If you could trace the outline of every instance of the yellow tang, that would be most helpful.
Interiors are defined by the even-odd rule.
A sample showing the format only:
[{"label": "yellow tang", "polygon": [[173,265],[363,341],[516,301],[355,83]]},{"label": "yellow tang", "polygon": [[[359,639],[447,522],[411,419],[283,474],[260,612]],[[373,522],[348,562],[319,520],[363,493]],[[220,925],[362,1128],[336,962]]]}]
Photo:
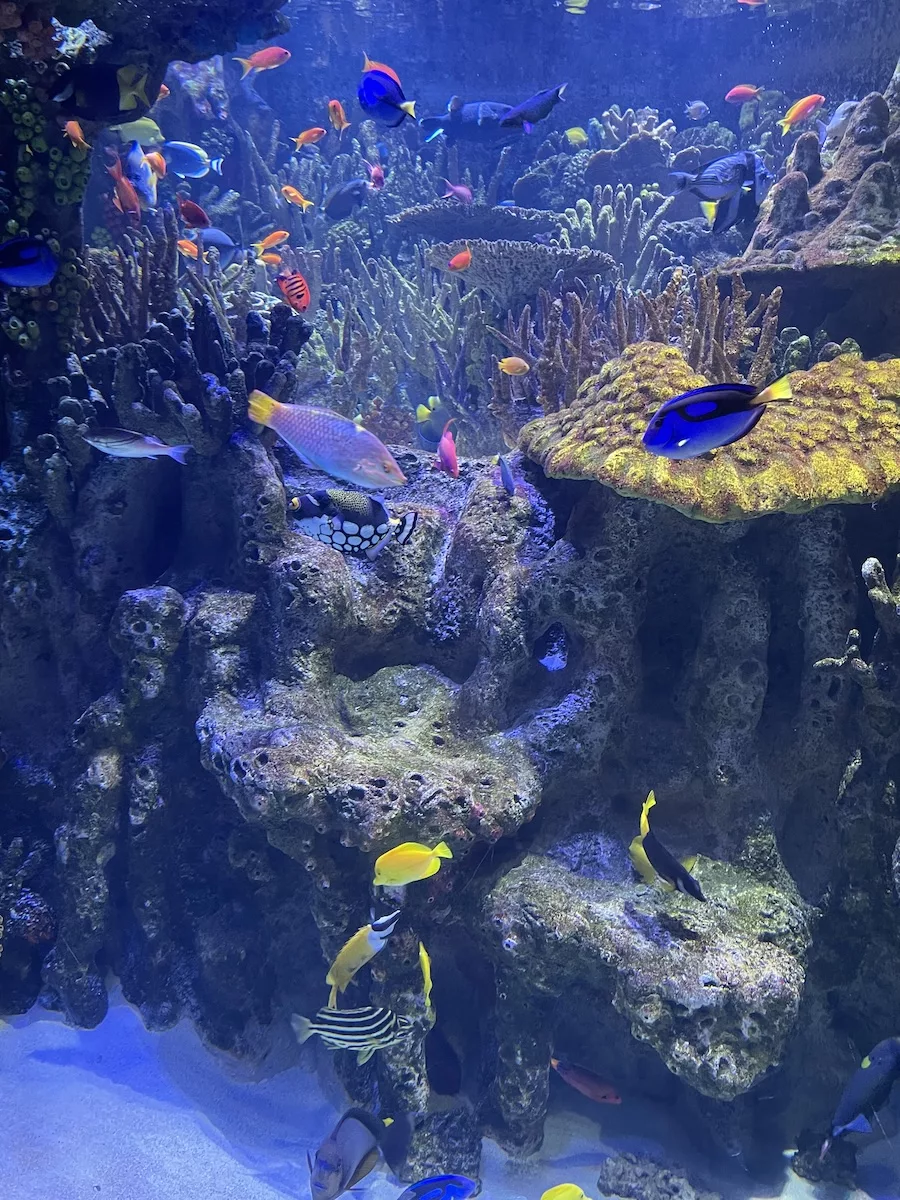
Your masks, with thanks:
[{"label": "yellow tang", "polygon": [[161,145],[166,140],[157,123],[148,116],[137,120],[109,127],[116,133],[122,143],[137,141],[143,146],[154,145]]},{"label": "yellow tang", "polygon": [[374,886],[402,886],[431,877],[440,869],[440,860],[454,858],[450,848],[443,840],[432,849],[422,843],[410,842],[404,843],[380,856],[375,863]]},{"label": "yellow tang", "polygon": [[577,148],[581,148],[587,145],[589,141],[588,135],[583,127],[571,127],[565,131],[565,136],[570,145]]},{"label": "yellow tang", "polygon": [[327,1007],[337,1008],[337,995],[344,992],[357,972],[373,958],[383,947],[393,931],[400,914],[400,909],[359,929],[344,945],[329,968],[325,982],[332,986]]},{"label": "yellow tang", "polygon": [[541,1200],[586,1200],[585,1194],[582,1189],[575,1184],[569,1183],[564,1183],[555,1186],[542,1193]]},{"label": "yellow tang", "polygon": [[423,992],[426,1011],[431,1012],[433,1008],[431,1001],[432,984],[431,963],[428,953],[422,942],[419,942],[419,962],[423,980]]}]

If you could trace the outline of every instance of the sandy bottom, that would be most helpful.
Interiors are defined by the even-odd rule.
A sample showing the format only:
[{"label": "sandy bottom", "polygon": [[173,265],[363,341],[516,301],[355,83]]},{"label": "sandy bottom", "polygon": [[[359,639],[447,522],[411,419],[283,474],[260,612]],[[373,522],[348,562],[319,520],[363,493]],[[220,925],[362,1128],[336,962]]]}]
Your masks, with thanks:
[{"label": "sandy bottom", "polygon": [[[320,1086],[315,1076],[294,1067],[253,1083],[236,1075],[225,1060],[206,1051],[187,1022],[164,1034],[148,1034],[129,1005],[117,1000],[100,1028],[87,1032],[68,1028],[58,1017],[38,1010],[3,1027],[0,1033],[0,1194],[3,1200],[281,1200],[308,1197],[305,1155],[319,1144],[344,1104],[338,1087]],[[512,1163],[495,1144],[486,1141],[482,1171],[483,1195],[489,1200],[538,1200],[544,1190],[560,1182],[578,1183],[589,1197],[596,1197],[597,1168],[605,1155],[625,1151],[674,1154],[689,1167],[697,1167],[664,1119],[650,1114],[638,1123],[633,1108],[606,1109],[600,1116],[577,1107],[549,1118],[542,1152],[525,1163]],[[859,1177],[867,1191],[853,1193],[854,1200],[900,1200],[893,1146],[883,1144],[868,1151]],[[788,1172],[780,1196],[787,1200],[845,1200],[844,1191],[810,1187]],[[752,1187],[736,1167],[734,1176],[707,1180],[729,1200],[757,1200]],[[403,1188],[383,1173],[375,1173],[362,1185],[363,1200],[394,1200]]]}]

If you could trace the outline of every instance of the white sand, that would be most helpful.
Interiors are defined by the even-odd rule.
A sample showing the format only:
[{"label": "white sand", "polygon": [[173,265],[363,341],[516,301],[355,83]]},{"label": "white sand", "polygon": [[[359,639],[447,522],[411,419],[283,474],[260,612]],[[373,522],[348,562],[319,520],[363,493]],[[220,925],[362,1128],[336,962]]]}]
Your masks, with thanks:
[{"label": "white sand", "polygon": [[[327,1096],[314,1076],[295,1067],[255,1082],[236,1076],[226,1060],[205,1050],[187,1021],[163,1035],[147,1033],[131,1007],[117,1000],[99,1030],[72,1030],[53,1015],[37,1010],[0,1030],[0,1200],[282,1200],[308,1197],[305,1152],[319,1144],[343,1105],[336,1085]],[[678,1136],[665,1114],[644,1114],[640,1122],[631,1106],[597,1112],[578,1098],[572,1111],[550,1117],[541,1154],[524,1164],[510,1162],[494,1144],[486,1141],[482,1177],[487,1200],[538,1200],[545,1189],[560,1182],[574,1182],[595,1197],[597,1169],[605,1154],[627,1150],[643,1152],[666,1147],[692,1166],[692,1155],[679,1147]],[[868,1152],[861,1178],[869,1190],[854,1196],[879,1200],[900,1200],[893,1148],[884,1144]],[[788,1173],[782,1197],[787,1200],[843,1200],[843,1191],[810,1188]],[[394,1200],[402,1189],[382,1173],[370,1176],[363,1187],[366,1200]],[[738,1173],[715,1184],[728,1200],[753,1200],[753,1190]]]}]

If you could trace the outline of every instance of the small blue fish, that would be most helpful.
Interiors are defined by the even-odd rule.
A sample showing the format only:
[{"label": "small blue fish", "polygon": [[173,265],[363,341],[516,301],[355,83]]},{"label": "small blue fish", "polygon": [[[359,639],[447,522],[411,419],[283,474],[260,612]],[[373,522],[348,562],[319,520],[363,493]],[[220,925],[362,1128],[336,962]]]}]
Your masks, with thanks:
[{"label": "small blue fish", "polygon": [[516,485],[509,462],[501,454],[498,459],[501,483],[508,496],[512,497],[515,495]]},{"label": "small blue fish", "polygon": [[46,243],[36,238],[17,238],[0,244],[0,284],[13,288],[42,287],[52,282],[59,268],[59,260]]},{"label": "small blue fish", "polygon": [[415,118],[415,101],[407,101],[399,83],[384,72],[377,70],[371,70],[364,73],[358,88],[358,102],[366,115],[392,127],[400,125],[406,117]]},{"label": "small blue fish", "polygon": [[480,1184],[464,1176],[447,1174],[428,1177],[411,1185],[400,1195],[399,1200],[468,1200],[480,1190]]},{"label": "small blue fish", "polygon": [[385,166],[389,163],[390,157],[390,148],[387,143],[383,141],[380,141],[375,144],[375,148],[378,154],[378,158],[381,165]]},{"label": "small blue fish", "polygon": [[188,142],[163,142],[162,151],[169,169],[176,175],[183,178],[203,178],[211,171],[222,174],[223,157],[212,159],[202,147]]},{"label": "small blue fish", "polygon": [[737,383],[717,384],[693,390],[667,401],[652,418],[642,438],[644,448],[651,453],[671,459],[682,460],[698,457],[711,450],[731,444],[750,432],[761,418],[768,403],[793,399],[788,377],[783,377],[761,391],[751,384]]},{"label": "small blue fish", "polygon": [[494,207],[513,208],[518,207],[517,203],[513,200],[504,200],[498,202]]}]

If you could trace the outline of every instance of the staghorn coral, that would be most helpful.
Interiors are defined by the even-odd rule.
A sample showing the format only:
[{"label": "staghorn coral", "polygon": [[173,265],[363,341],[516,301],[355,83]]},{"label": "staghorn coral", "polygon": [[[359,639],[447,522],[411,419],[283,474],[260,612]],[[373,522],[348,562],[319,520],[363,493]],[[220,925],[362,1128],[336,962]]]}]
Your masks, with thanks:
[{"label": "staghorn coral", "polygon": [[174,214],[170,209],[157,213],[152,224],[143,225],[139,232],[122,234],[120,245],[113,250],[90,248],[86,251],[88,288],[84,294],[80,316],[83,332],[82,340],[96,347],[143,337],[149,325],[152,313],[173,308],[176,302],[177,251],[178,229]]},{"label": "staghorn coral", "polygon": [[657,235],[660,224],[677,197],[664,198],[657,192],[638,196],[631,185],[619,186],[613,191],[613,187],[595,188],[593,203],[581,199],[562,215],[563,226],[559,239],[554,243],[564,247],[588,247],[609,254],[618,261],[631,288],[650,288],[657,285],[661,272],[672,263],[674,256]]},{"label": "staghorn coral", "polygon": [[845,355],[792,377],[793,403],[771,408],[752,435],[716,452],[711,462],[700,458],[678,463],[646,453],[639,442],[649,417],[668,399],[705,383],[677,349],[649,342],[633,346],[584,384],[571,407],[533,422],[521,431],[520,446],[552,476],[598,480],[629,496],[644,496],[706,521],[728,521],[779,511],[804,512],[829,502],[862,503],[879,499],[900,482],[900,421],[893,398],[900,388],[900,360],[867,362]]}]

